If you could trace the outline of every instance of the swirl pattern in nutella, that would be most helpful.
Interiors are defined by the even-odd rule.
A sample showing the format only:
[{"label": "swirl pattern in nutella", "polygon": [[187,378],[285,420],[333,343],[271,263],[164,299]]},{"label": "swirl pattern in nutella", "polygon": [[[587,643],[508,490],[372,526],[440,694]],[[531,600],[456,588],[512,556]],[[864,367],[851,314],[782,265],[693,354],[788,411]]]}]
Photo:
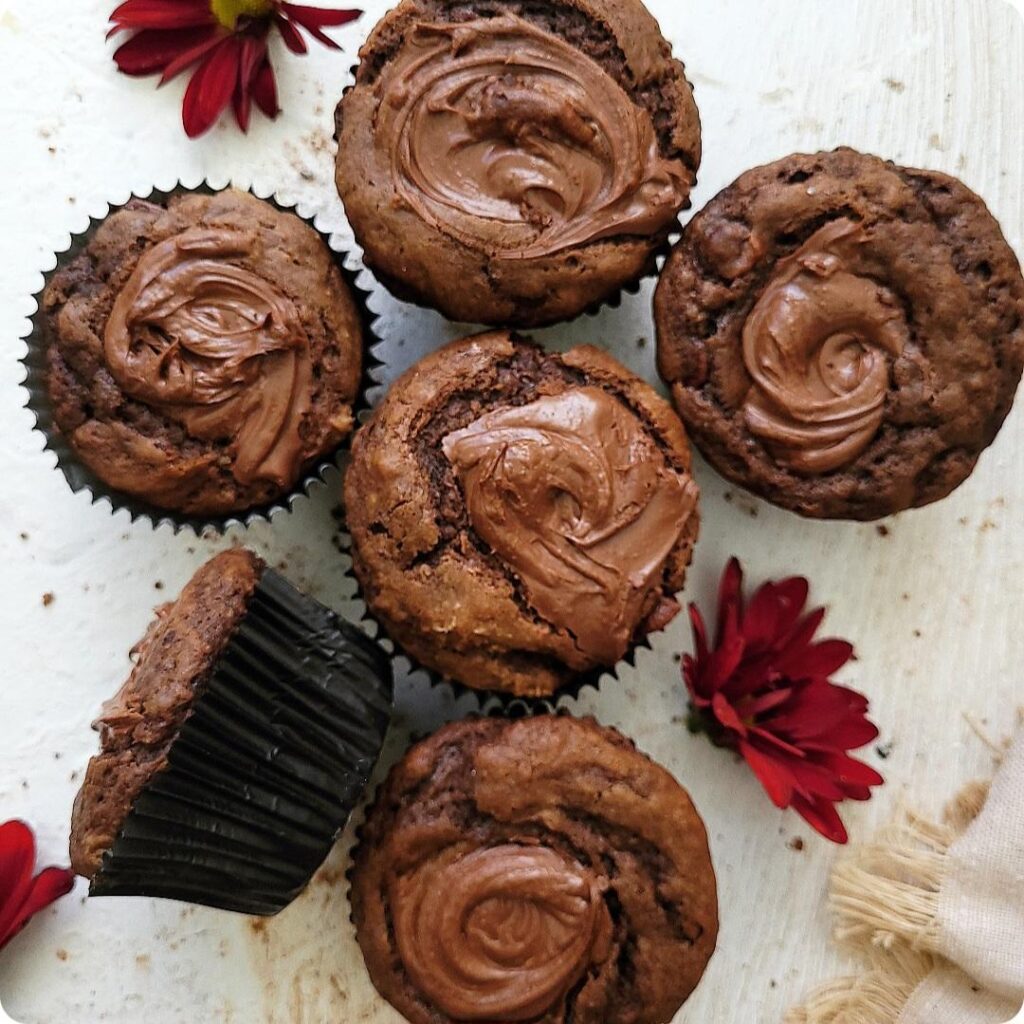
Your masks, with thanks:
[{"label": "swirl pattern in nutella", "polygon": [[272,283],[244,265],[256,245],[255,235],[244,231],[196,227],[166,239],[145,252],[116,299],[104,332],[106,365],[125,394],[162,411],[198,439],[235,441],[232,473],[243,485],[264,479],[286,487],[294,481],[304,454],[299,425],[308,408],[312,371],[308,339],[295,303]]},{"label": "swirl pattern in nutella", "polygon": [[570,632],[579,650],[599,664],[612,664],[623,656],[660,583],[661,573],[697,504],[696,484],[672,468],[639,419],[623,403],[599,388],[586,386],[536,400],[530,404],[491,412],[445,438],[442,445],[462,486],[471,524],[478,535],[513,570],[533,608],[547,621]]},{"label": "swirl pattern in nutella", "polygon": [[451,860],[433,860],[397,880],[393,897],[395,940],[404,967],[415,985],[449,1018],[460,1021],[526,1021],[541,1016],[567,994],[590,963],[607,957],[612,924],[601,894],[605,885],[583,866],[546,847],[501,845],[474,851]]},{"label": "swirl pattern in nutella", "polygon": [[567,42],[517,16],[510,14],[455,23],[415,25],[378,85],[382,98],[375,136],[376,145],[388,155],[398,196],[430,224],[472,247],[482,247],[505,259],[532,259],[612,236],[653,234],[666,228],[684,205],[690,186],[684,163],[662,157],[653,120],[597,62]]},{"label": "swirl pattern in nutella", "polygon": [[849,219],[834,220],[814,233],[793,255],[780,262],[743,327],[743,356],[752,384],[743,408],[748,429],[766,443],[776,460],[795,473],[810,475],[832,472],[850,463],[868,448],[882,423],[892,360],[900,356],[907,341],[907,326],[897,298],[877,280],[849,269],[866,237],[862,228]]}]

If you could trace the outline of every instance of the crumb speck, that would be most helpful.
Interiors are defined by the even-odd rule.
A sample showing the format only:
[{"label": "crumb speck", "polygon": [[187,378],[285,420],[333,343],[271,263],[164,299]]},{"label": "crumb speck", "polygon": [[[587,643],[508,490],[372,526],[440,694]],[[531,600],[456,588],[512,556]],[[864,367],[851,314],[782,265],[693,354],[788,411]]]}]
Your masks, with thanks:
[{"label": "crumb speck", "polygon": [[891,741],[876,746],[875,751],[878,757],[883,760],[888,760],[892,755],[894,748],[894,743]]},{"label": "crumb speck", "polygon": [[802,852],[805,848],[805,843],[802,837],[797,836],[790,840],[788,844],[789,849],[795,852]]},{"label": "crumb speck", "polygon": [[44,607],[48,607],[52,605],[55,601],[55,597],[54,593],[50,592],[45,592],[42,597],[42,604]]},{"label": "crumb speck", "polygon": [[164,589],[164,581],[158,580],[154,582],[154,589],[160,591]]},{"label": "crumb speck", "polygon": [[913,634],[915,638],[921,638],[923,634],[921,630],[919,629],[914,629]]},{"label": "crumb speck", "polygon": [[879,536],[885,538],[889,537],[891,533],[889,527],[883,524],[881,524],[876,527],[876,531]]},{"label": "crumb speck", "polygon": [[23,531],[18,535],[22,541],[26,542],[30,539],[30,535],[27,532]]},{"label": "crumb speck", "polygon": [[903,81],[890,77],[888,77],[882,80],[886,86],[895,93],[903,93],[907,87]]},{"label": "crumb speck", "polygon": [[66,962],[68,960],[69,956],[68,952],[62,948],[56,950],[56,958],[62,962]]}]

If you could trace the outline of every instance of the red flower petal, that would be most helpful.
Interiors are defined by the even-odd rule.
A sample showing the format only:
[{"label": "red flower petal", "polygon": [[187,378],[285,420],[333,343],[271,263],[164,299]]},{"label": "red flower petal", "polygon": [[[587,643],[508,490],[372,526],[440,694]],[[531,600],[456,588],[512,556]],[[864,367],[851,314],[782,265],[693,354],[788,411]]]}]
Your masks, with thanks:
[{"label": "red flower petal", "polygon": [[777,807],[793,806],[824,836],[843,843],[848,838],[835,806],[843,801],[870,799],[872,788],[884,782],[873,768],[847,754],[875,740],[879,730],[868,718],[868,701],[863,695],[834,683],[830,678],[853,658],[853,646],[840,638],[814,641],[826,613],[820,608],[805,614],[809,593],[808,580],[799,576],[763,584],[744,606],[742,566],[733,558],[723,573],[718,596],[719,614],[714,645],[709,645],[706,625],[698,608],[690,606],[695,651],[682,659],[682,673],[691,697],[691,706],[715,743],[739,750]]},{"label": "red flower petal", "polygon": [[280,30],[284,43],[290,51],[298,55],[305,55],[308,51],[308,46],[298,29],[286,18],[279,15],[275,17],[275,23]]},{"label": "red flower petal", "polygon": [[[718,606],[718,627],[721,632],[730,616],[730,612],[734,612],[737,618],[742,614],[742,595],[743,573],[739,560],[733,557],[728,564],[720,584]],[[722,642],[722,635],[720,631],[716,638],[716,646]]]},{"label": "red flower petal", "polygon": [[193,76],[185,93],[183,104],[183,124],[186,132],[190,138],[196,138],[210,129],[231,101],[237,80],[241,44],[238,35],[231,35],[224,38],[203,61]]},{"label": "red flower petal", "polygon": [[179,29],[218,24],[208,0],[126,0],[111,13],[110,20],[115,26],[114,32],[124,29]]},{"label": "red flower petal", "polygon": [[799,814],[818,832],[827,839],[839,845],[845,845],[848,841],[848,833],[840,817],[833,804],[824,799],[807,800],[798,796],[793,799],[793,809]]},{"label": "red flower petal", "polygon": [[793,799],[793,787],[790,774],[779,762],[765,755],[748,742],[740,742],[739,751],[753,771],[774,804],[780,809],[788,809]]},{"label": "red flower petal", "polygon": [[237,124],[243,133],[248,132],[252,103],[251,88],[252,82],[265,55],[265,44],[261,51],[260,40],[249,35],[241,36],[241,45],[238,64],[238,75],[233,96],[233,109]]},{"label": "red flower petal", "polygon": [[215,41],[217,37],[216,29],[211,26],[163,31],[159,30],[144,30],[137,33],[121,45],[114,53],[114,60],[122,73],[132,76],[146,76],[162,71],[175,59],[207,40]]},{"label": "red flower petal", "polygon": [[13,821],[0,826],[0,948],[10,941],[25,925],[33,915],[70,891],[74,884],[74,874],[67,869],[49,868],[32,878],[36,852],[34,835],[25,823]]},{"label": "red flower petal", "polygon": [[350,23],[361,17],[363,11],[355,9],[331,9],[295,4],[288,2],[279,2],[278,7],[286,14],[305,28],[337,27]]},{"label": "red flower petal", "polygon": [[269,59],[265,59],[257,73],[252,86],[252,95],[255,102],[262,112],[269,118],[273,119],[277,117],[280,112],[275,76]]},{"label": "red flower petal", "polygon": [[159,84],[162,86],[203,59],[226,38],[219,30],[214,29],[207,37],[188,50],[181,53],[165,67]]}]

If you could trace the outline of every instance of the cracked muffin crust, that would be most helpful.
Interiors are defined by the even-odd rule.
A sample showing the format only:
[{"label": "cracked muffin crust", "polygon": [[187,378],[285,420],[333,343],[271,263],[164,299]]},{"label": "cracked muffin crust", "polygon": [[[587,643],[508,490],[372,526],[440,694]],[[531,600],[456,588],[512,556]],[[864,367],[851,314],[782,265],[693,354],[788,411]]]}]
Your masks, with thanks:
[{"label": "cracked muffin crust", "polygon": [[716,946],[718,926],[716,881],[703,824],[684,788],[617,731],[571,717],[543,716],[514,721],[491,719],[454,723],[411,749],[388,778],[362,830],[351,876],[351,897],[357,937],[375,986],[412,1024],[446,1024],[463,1021],[530,1021],[548,1024],[666,1024],[698,985]]},{"label": "cracked muffin crust", "polygon": [[56,270],[41,300],[46,320],[46,385],[55,424],[80,461],[111,489],[159,508],[193,516],[219,516],[263,507],[292,492],[307,469],[331,452],[351,433],[361,374],[364,338],[360,310],[324,240],[298,217],[236,189],[214,194],[175,194],[163,202],[135,199],[112,213],[95,230],[82,251]]},{"label": "cracked muffin crust", "polygon": [[967,479],[1010,411],[1024,366],[1024,282],[1017,259],[982,200],[957,180],[937,172],[903,168],[846,148],[829,153],[791,156],[743,175],[694,218],[664,268],[655,299],[659,369],[695,442],[719,473],[774,503],[809,517],[871,520],[942,499]]},{"label": "cracked muffin crust", "polygon": [[442,676],[473,688],[533,697],[546,696],[613,666],[643,637],[664,627],[680,609],[674,595],[682,589],[698,531],[697,488],[690,475],[690,454],[683,426],[669,405],[644,382],[598,349],[583,345],[563,354],[548,354],[532,342],[503,332],[456,341],[421,361],[396,382],[367,425],[357,434],[345,483],[345,499],[356,575],[372,615],[415,661]]},{"label": "cracked muffin crust", "polygon": [[574,317],[655,269],[654,260],[688,201],[700,161],[700,119],[683,68],[641,0],[405,0],[383,18],[361,51],[355,83],[337,107],[337,186],[368,265],[397,296],[436,308],[452,320],[501,326],[535,326]]}]

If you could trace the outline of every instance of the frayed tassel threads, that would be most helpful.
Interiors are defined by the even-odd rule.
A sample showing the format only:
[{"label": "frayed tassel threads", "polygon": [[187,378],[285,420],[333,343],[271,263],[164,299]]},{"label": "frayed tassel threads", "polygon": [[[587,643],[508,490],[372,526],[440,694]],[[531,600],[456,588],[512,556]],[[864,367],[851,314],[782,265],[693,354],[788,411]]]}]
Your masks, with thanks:
[{"label": "frayed tassel threads", "polygon": [[900,950],[860,976],[840,979],[820,989],[805,1007],[791,1012],[785,1019],[784,1024],[893,1024],[916,989],[932,970],[934,962],[931,957]]},{"label": "frayed tassel threads", "polygon": [[835,918],[837,938],[867,965],[863,974],[830,983],[819,990],[805,1006],[789,1013],[783,1024],[894,1024],[916,990],[937,964],[933,955],[938,935],[939,895],[946,877],[948,851],[982,811],[989,793],[989,783],[971,783],[947,808],[942,825],[911,814],[884,830],[873,843],[853,850],[838,865],[833,875],[830,908]]}]

